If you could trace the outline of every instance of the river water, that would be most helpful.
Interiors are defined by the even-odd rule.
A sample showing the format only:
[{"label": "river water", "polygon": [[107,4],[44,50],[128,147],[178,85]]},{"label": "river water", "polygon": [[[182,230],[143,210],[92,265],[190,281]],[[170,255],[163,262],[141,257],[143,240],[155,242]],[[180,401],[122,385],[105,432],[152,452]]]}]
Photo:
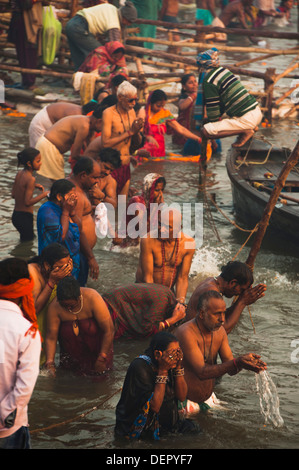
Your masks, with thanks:
[{"label": "river water", "polygon": [[[225,376],[216,384],[215,392],[222,406],[194,416],[204,432],[193,438],[181,437],[164,438],[159,442],[120,443],[114,440],[115,407],[118,401],[125,374],[130,361],[148,345],[148,339],[128,341],[121,339],[114,343],[114,368],[107,376],[95,379],[59,373],[56,379],[51,379],[41,371],[29,406],[29,415],[32,445],[33,449],[104,449],[116,453],[120,448],[136,452],[141,449],[147,449],[153,453],[157,450],[190,452],[196,449],[296,449],[299,442],[299,395],[298,391],[299,355],[298,306],[299,280],[298,276],[299,258],[298,248],[287,240],[275,239],[266,234],[260,251],[256,259],[254,271],[255,282],[265,282],[267,286],[266,296],[251,307],[251,321],[248,309],[244,311],[238,324],[228,337],[234,355],[250,352],[257,352],[268,365],[268,373],[276,387],[280,402],[280,412],[284,425],[278,428],[265,422],[261,411],[254,373],[243,371],[233,377]],[[197,247],[191,270],[188,297],[203,278],[218,274],[222,265],[235,256],[247,238],[248,233],[241,231],[235,223],[230,185],[225,166],[226,153],[235,139],[227,138],[222,141],[222,153],[213,157],[209,163],[207,185],[208,191],[214,194],[216,203],[223,213],[212,205],[204,207],[203,243]],[[0,116],[1,135],[0,140],[1,164],[0,197],[0,258],[11,256],[32,257],[37,251],[37,242],[19,244],[18,234],[11,223],[13,204],[10,193],[16,171],[16,152],[28,145],[27,131],[31,116],[23,117]],[[161,162],[148,162],[138,167],[132,174],[132,185],[138,189],[146,173],[157,172],[164,175],[166,179],[165,199],[167,203],[199,203],[204,200],[198,189],[198,165],[191,162],[175,162],[166,160]],[[107,289],[133,282],[138,258],[138,249],[110,251],[110,240],[98,240],[94,251],[100,266],[100,279],[95,282],[89,281],[88,286],[93,287],[102,293]],[[294,148],[298,138],[298,120],[280,120],[274,120],[272,127],[260,129],[259,133],[276,145]],[[290,63],[290,57],[279,57],[274,64],[282,70]],[[236,258],[245,262],[251,246],[250,241]]]}]

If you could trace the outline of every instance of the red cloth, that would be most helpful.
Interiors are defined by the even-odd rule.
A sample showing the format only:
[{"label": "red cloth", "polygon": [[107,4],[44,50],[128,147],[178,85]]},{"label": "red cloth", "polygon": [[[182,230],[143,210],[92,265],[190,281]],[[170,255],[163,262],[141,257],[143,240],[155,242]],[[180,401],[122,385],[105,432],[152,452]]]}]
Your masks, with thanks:
[{"label": "red cloth", "polygon": [[38,329],[38,327],[35,306],[32,292],[34,284],[33,279],[24,278],[19,280],[12,284],[6,285],[0,285],[0,297],[8,300],[13,299],[22,298],[22,303],[21,308],[24,317],[32,324],[26,333],[26,336],[29,332],[34,338]]}]

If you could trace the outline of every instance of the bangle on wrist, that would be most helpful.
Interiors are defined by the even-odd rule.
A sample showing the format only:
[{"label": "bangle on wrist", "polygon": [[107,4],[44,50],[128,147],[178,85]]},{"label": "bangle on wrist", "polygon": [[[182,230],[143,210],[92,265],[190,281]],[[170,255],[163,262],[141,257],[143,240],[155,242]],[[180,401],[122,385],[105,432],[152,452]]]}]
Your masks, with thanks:
[{"label": "bangle on wrist", "polygon": [[178,368],[180,369],[175,369],[174,371],[174,375],[175,377],[184,376],[184,368]]},{"label": "bangle on wrist", "polygon": [[169,324],[168,320],[166,320],[163,322],[165,330],[166,328],[170,328],[170,324]]},{"label": "bangle on wrist", "polygon": [[233,360],[236,370],[237,374],[240,370],[240,369],[237,364],[237,362],[235,358],[233,358]]},{"label": "bangle on wrist", "polygon": [[48,282],[47,281],[47,285],[52,291],[54,289],[55,285],[53,286]]},{"label": "bangle on wrist", "polygon": [[164,376],[157,375],[155,381],[156,384],[166,384],[168,380],[168,376],[166,375],[167,376],[162,375]]}]

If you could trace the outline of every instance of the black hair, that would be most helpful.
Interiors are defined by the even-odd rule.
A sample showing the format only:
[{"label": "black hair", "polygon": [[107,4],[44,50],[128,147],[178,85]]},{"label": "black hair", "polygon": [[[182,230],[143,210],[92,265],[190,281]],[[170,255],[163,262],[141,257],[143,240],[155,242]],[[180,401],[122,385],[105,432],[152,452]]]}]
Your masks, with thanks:
[{"label": "black hair", "polygon": [[103,111],[108,108],[116,104],[117,102],[117,97],[114,95],[109,95],[103,99],[101,103],[101,105],[103,109]]},{"label": "black hair", "polygon": [[152,339],[149,346],[145,352],[151,359],[154,364],[156,364],[156,361],[154,355],[154,351],[158,350],[162,352],[166,350],[169,344],[173,342],[178,342],[178,339],[174,335],[170,333],[165,331],[162,331],[155,334]]},{"label": "black hair", "polygon": [[98,102],[96,100],[92,99],[92,100],[82,106],[82,114],[85,115],[86,115],[92,111],[94,111],[98,105]]},{"label": "black hair", "polygon": [[158,89],[159,90],[154,90],[152,94],[150,99],[150,103],[153,104],[159,101],[167,101],[167,97],[166,93],[162,90]]},{"label": "black hair", "polygon": [[97,104],[97,105],[93,112],[92,116],[96,119],[101,119],[102,117],[103,109],[102,104]]},{"label": "black hair", "polygon": [[49,200],[52,201],[56,200],[58,194],[64,196],[70,192],[75,186],[71,181],[64,179],[59,179],[61,180],[56,180],[53,184],[50,191]]},{"label": "black hair", "polygon": [[30,279],[30,273],[29,275],[28,265],[26,261],[20,258],[6,258],[0,262],[0,285],[8,285],[12,284],[21,279]]},{"label": "black hair", "polygon": [[82,172],[86,172],[87,175],[91,174],[93,172],[94,166],[94,161],[92,158],[88,157],[80,157],[75,164],[73,168],[73,174],[76,175],[80,174]]},{"label": "black hair", "polygon": [[70,254],[67,248],[63,245],[59,243],[54,242],[46,246],[42,251],[40,255],[40,261],[41,263],[46,262],[52,267],[55,263],[61,259],[65,258],[70,255]]},{"label": "black hair", "polygon": [[120,74],[119,75],[115,75],[115,76],[111,78],[111,85],[115,86],[113,87],[118,87],[123,81],[127,81],[127,79],[124,75]]},{"label": "black hair", "polygon": [[80,296],[80,283],[72,276],[67,276],[59,281],[57,285],[57,298],[58,302],[66,300],[74,299],[78,299]]},{"label": "black hair", "polygon": [[28,264],[36,263],[42,266],[44,262],[47,262],[50,266],[52,268],[56,262],[70,255],[70,254],[66,246],[56,242],[53,242],[46,246],[39,255],[35,256],[29,260],[28,259]]},{"label": "black hair", "polygon": [[22,165],[26,167],[27,166],[27,162],[30,162],[32,165],[33,160],[40,154],[40,151],[34,148],[30,147],[26,148],[17,154],[18,163],[18,167]]},{"label": "black hair", "polygon": [[164,189],[166,185],[166,181],[164,177],[162,176],[158,178],[155,182],[155,188],[158,183],[163,183],[164,188],[162,189]]},{"label": "black hair", "polygon": [[116,169],[121,167],[121,163],[120,152],[119,150],[107,147],[102,149],[99,152],[99,158],[101,162],[104,162],[109,163]]},{"label": "black hair", "polygon": [[205,292],[199,297],[197,305],[197,311],[201,310],[199,309],[204,309],[209,300],[213,298],[223,300],[223,298],[221,294],[217,291],[213,290],[210,290]]},{"label": "black hair", "polygon": [[181,83],[183,87],[186,84],[190,77],[194,77],[192,76],[196,77],[194,73],[187,73],[189,74],[184,74],[181,79]]},{"label": "black hair", "polygon": [[228,282],[234,279],[236,279],[239,285],[244,285],[250,283],[250,286],[253,282],[253,275],[251,270],[246,264],[239,261],[231,261],[221,268],[221,272],[220,275],[224,280]]},{"label": "black hair", "polygon": [[118,48],[115,50],[114,50],[112,54],[113,54],[117,53],[122,52],[124,55],[125,51],[124,47],[120,47]]}]

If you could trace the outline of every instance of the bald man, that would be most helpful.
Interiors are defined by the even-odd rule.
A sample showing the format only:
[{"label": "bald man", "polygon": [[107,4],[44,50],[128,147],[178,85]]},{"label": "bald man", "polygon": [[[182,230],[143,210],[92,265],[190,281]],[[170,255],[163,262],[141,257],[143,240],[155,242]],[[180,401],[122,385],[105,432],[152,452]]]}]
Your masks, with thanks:
[{"label": "bald man", "polygon": [[195,249],[195,240],[185,235],[181,230],[181,225],[182,219],[180,211],[172,208],[165,208],[159,212],[157,230],[153,230],[147,233],[145,237],[141,238],[139,264],[136,275],[136,281],[140,282],[162,284],[174,290],[177,298],[178,302],[184,303],[188,288],[189,273]]}]

